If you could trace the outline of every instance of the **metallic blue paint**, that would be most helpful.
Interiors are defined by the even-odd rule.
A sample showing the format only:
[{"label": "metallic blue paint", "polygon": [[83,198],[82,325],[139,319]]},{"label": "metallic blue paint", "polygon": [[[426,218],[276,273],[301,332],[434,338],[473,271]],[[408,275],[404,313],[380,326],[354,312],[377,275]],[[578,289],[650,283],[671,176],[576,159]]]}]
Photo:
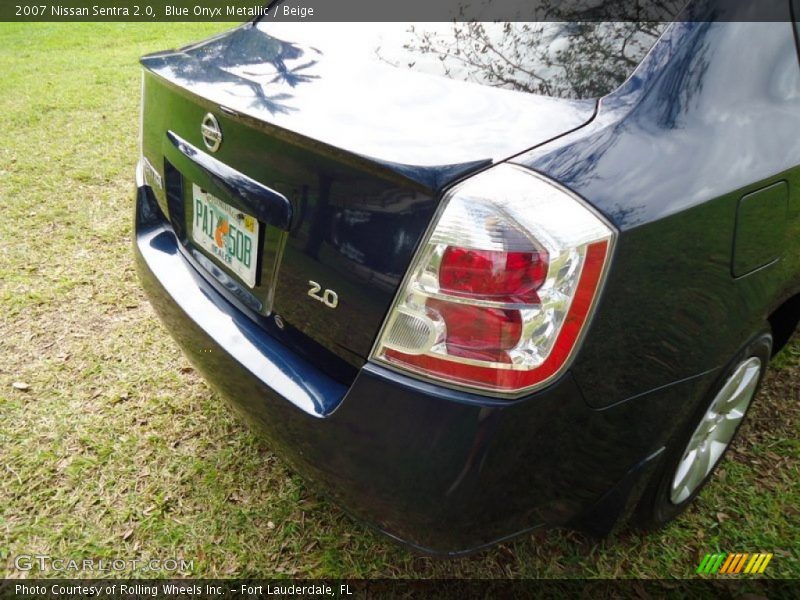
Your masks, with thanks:
[{"label": "metallic blue paint", "polygon": [[[189,210],[184,201],[190,184],[215,182],[225,188],[236,187],[236,179],[260,182],[290,202],[292,222],[274,287],[268,268],[254,291],[238,285],[235,278],[214,277],[210,283],[237,300],[256,320],[271,310],[289,325],[290,348],[314,356],[328,374],[347,385],[364,362],[417,244],[433,216],[441,190],[461,178],[589,121],[597,102],[546,98],[404,71],[374,60],[342,56],[335,46],[318,48],[313,39],[284,41],[248,24],[191,48],[145,56],[143,154],[173,186],[154,193],[182,243],[202,263],[202,251],[193,247],[184,225]],[[203,149],[199,124],[208,111],[217,116],[225,141],[213,157],[192,150],[192,162],[176,149],[176,137],[184,147]],[[340,303],[335,312],[324,311],[306,296],[309,280],[338,293]],[[195,162],[227,165],[229,182],[209,177],[207,168],[199,176]],[[274,241],[285,220],[265,220],[267,236]],[[265,265],[273,265],[274,253],[264,258]],[[237,194],[219,193],[237,203]]]},{"label": "metallic blue paint", "polygon": [[166,136],[173,145],[189,162],[178,163],[173,154],[166,154],[167,158],[172,158],[173,166],[180,166],[183,174],[209,191],[226,198],[231,203],[258,219],[282,230],[288,230],[292,221],[292,205],[284,196],[262,184],[232,169],[228,166],[196,148],[169,130]]},{"label": "metallic blue paint", "polygon": [[[172,315],[163,315],[165,319],[192,320],[172,332],[179,337],[184,330],[194,327],[204,332],[214,342],[195,348],[195,352],[222,352],[262,384],[269,384],[275,393],[301,410],[316,417],[323,417],[335,410],[348,388],[326,376],[308,362],[287,349],[275,336],[268,335],[255,323],[215,291],[181,253],[176,235],[157,207],[148,188],[141,185],[137,194],[136,215],[136,248],[143,264],[147,265],[150,280],[158,282],[170,302],[160,309],[170,311]],[[224,343],[224,348],[213,347]]]},{"label": "metallic blue paint", "polygon": [[[573,370],[591,405],[604,406],[641,391],[724,365],[784,300],[800,291],[800,262],[794,241],[800,236],[800,198],[797,193],[800,168],[800,71],[786,2],[784,22],[712,22],[719,2],[705,1],[693,4],[696,21],[675,23],[623,87],[600,102],[597,116],[590,125],[512,160],[558,180],[587,199],[620,230],[615,262],[591,328]],[[782,250],[780,261],[737,280],[730,275],[737,206],[743,196],[781,181],[788,181],[792,190],[785,230],[772,232]],[[729,17],[746,18],[752,2],[728,3]],[[608,370],[609,348],[622,368]]]},{"label": "metallic blue paint", "polygon": [[[343,55],[334,38],[326,45],[314,37],[314,27],[294,27],[292,40],[269,34],[271,23],[258,27],[247,24],[206,42],[179,51],[159,53],[142,58],[142,64],[155,75],[234,114],[254,120],[295,139],[313,140],[313,144],[362,157],[437,188],[448,183],[438,171],[458,171],[458,166],[504,159],[586,123],[594,113],[596,102],[549,98],[397,69],[368,55]],[[473,123],[480,127],[464,126]]]},{"label": "metallic blue paint", "polygon": [[[197,368],[244,416],[266,434],[274,448],[320,490],[383,531],[426,552],[451,554],[475,549],[531,527],[578,524],[587,529],[601,529],[602,520],[579,523],[580,516],[600,506],[609,528],[625,505],[641,470],[656,458],[679,421],[673,407],[683,397],[697,395],[714,374],[705,374],[652,392],[600,412],[588,407],[570,375],[547,390],[521,402],[500,402],[423,383],[373,365],[365,365],[349,389],[324,376],[311,362],[282,347],[274,332],[257,328],[214,290],[183,260],[178,241],[146,186],[137,193],[137,231],[135,246],[139,275],[155,309]],[[607,495],[619,494],[621,502],[609,502]],[[629,426],[634,418],[641,426],[631,432]]]},{"label": "metallic blue paint", "polygon": [[[396,71],[358,71],[316,53],[308,42],[277,42],[248,26],[184,51],[146,57],[144,157],[164,173],[167,191],[139,181],[135,249],[140,276],[157,312],[199,370],[244,414],[299,471],[348,508],[391,535],[425,551],[450,553],[477,548],[534,527],[564,525],[607,532],[635,503],[665,452],[709,390],[720,370],[785,299],[800,292],[800,260],[795,241],[800,238],[800,73],[791,22],[735,22],[730,15],[747,15],[749,1],[698,0],[689,7],[691,19],[673,24],[629,81],[601,101],[594,119],[592,104],[548,100],[424,78]],[[444,186],[531,147],[512,161],[550,176],[584,197],[618,227],[620,233],[611,269],[598,308],[572,369],[547,389],[512,403],[449,390],[364,363],[369,349]],[[169,177],[167,130],[200,149],[199,122],[207,111],[216,111],[227,140],[214,158],[287,198],[294,213],[277,283],[274,308],[288,323],[284,330],[204,272],[182,230],[182,180]],[[784,180],[790,189],[780,260],[738,278],[730,273],[738,205],[742,196]],[[314,55],[314,76],[289,68],[274,90],[231,73],[247,58],[302,64],[304,53]],[[308,278],[340,291],[341,312],[303,303]],[[465,124],[460,111],[447,112],[467,100],[498,112]],[[469,144],[486,123],[486,143]],[[724,7],[728,22],[715,21]],[[349,96],[332,94],[338,84]]]}]

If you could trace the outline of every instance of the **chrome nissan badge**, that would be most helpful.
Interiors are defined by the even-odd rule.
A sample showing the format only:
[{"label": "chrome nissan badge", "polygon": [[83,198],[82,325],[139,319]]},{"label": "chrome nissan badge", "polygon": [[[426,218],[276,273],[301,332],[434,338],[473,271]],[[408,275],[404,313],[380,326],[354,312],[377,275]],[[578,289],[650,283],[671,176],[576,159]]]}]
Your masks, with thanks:
[{"label": "chrome nissan badge", "polygon": [[222,132],[219,123],[214,115],[208,112],[203,119],[201,126],[201,133],[205,146],[212,152],[216,152],[221,146],[223,139]]}]

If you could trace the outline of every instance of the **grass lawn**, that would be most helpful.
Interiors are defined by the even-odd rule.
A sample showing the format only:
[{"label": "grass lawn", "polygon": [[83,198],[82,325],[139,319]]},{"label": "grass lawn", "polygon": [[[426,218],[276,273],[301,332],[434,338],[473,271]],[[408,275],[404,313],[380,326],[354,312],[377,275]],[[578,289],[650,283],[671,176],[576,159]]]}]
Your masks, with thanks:
[{"label": "grass lawn", "polygon": [[0,24],[0,107],[4,122],[0,159],[0,568],[5,576],[19,577],[12,560],[22,553],[77,558],[181,558],[194,561],[189,575],[207,577],[258,576],[351,577],[691,577],[702,555],[713,551],[775,552],[766,576],[800,578],[797,549],[800,538],[800,343],[796,342],[779,356],[738,442],[716,478],[684,517],[656,534],[622,533],[599,543],[561,530],[531,535],[471,557],[448,561],[416,556],[349,518],[336,506],[317,496],[244,426],[197,375],[158,322],[139,287],[133,268],[131,241],[133,172],[137,153],[139,85],[137,56],[202,38],[227,26],[218,24]]}]

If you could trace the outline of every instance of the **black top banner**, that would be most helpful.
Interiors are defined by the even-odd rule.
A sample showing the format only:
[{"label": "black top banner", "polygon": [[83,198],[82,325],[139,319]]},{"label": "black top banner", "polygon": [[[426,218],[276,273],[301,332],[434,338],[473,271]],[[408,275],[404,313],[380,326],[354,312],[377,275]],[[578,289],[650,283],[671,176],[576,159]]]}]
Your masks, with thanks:
[{"label": "black top banner", "polygon": [[746,11],[741,11],[741,3],[735,0],[594,0],[394,0],[281,0],[265,3],[254,0],[111,0],[4,0],[0,5],[0,21],[35,22],[109,22],[220,21],[241,22],[256,19],[267,20],[333,22],[450,21],[603,21],[670,22],[676,20],[755,21],[780,21],[786,19],[785,7],[776,2],[751,2]]}]

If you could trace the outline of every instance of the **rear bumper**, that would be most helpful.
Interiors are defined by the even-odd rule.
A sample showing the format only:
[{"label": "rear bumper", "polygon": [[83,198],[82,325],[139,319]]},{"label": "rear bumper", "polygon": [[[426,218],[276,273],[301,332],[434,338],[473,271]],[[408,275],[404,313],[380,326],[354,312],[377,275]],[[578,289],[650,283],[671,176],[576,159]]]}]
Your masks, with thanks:
[{"label": "rear bumper", "polygon": [[475,549],[537,527],[569,525],[606,532],[638,497],[638,490],[676,427],[669,416],[676,402],[703,392],[706,376],[694,377],[599,411],[588,407],[569,372],[547,389],[517,402],[497,402],[415,381],[370,364],[363,368],[349,389],[325,375],[300,356],[288,350],[226,300],[199,275],[180,252],[175,235],[162,216],[148,186],[137,188],[135,250],[140,279],[156,311],[194,365],[238,411],[265,433],[274,448],[300,472],[352,512],[396,538],[426,552],[451,554]]}]

